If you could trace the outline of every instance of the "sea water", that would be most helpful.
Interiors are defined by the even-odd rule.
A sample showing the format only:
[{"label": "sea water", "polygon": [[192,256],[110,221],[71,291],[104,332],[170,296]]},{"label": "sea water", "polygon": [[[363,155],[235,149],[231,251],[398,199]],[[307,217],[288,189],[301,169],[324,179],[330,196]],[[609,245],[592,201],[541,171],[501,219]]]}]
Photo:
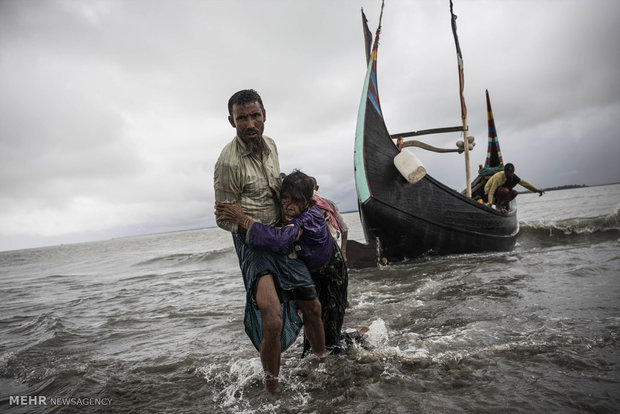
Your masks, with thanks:
[{"label": "sea water", "polygon": [[[609,185],[518,196],[520,232],[514,251],[418,258],[401,264],[350,272],[349,302],[344,328],[352,330],[364,325],[371,327],[363,343],[322,363],[301,357],[301,339],[282,355],[281,395],[264,393],[259,355],[243,331],[244,290],[230,235],[217,228],[16,251],[0,252],[0,412],[94,412],[348,413],[471,412],[620,412],[620,185]],[[364,240],[357,213],[346,213],[350,239]]]}]

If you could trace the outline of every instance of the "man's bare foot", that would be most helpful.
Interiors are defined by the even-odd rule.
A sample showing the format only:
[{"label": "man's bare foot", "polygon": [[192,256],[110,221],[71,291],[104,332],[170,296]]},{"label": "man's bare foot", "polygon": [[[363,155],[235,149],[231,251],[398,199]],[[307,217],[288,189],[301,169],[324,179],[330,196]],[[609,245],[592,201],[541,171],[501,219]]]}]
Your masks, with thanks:
[{"label": "man's bare foot", "polygon": [[278,377],[276,377],[266,372],[265,377],[265,390],[271,393],[280,393],[281,391],[281,387],[279,383]]}]

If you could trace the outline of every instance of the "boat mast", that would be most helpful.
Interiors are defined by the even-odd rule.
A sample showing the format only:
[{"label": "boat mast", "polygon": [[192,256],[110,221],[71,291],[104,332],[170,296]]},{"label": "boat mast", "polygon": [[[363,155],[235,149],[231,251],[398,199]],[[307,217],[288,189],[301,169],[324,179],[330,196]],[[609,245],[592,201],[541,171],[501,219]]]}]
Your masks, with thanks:
[{"label": "boat mast", "polygon": [[466,169],[466,193],[467,197],[471,198],[472,192],[471,188],[469,154],[469,139],[468,135],[467,112],[464,95],[464,80],[463,61],[460,47],[456,30],[457,30],[456,21],[457,17],[453,12],[453,5],[452,0],[450,0],[451,24],[456,47],[459,77],[459,90],[461,106],[462,122],[464,138],[465,167]]}]

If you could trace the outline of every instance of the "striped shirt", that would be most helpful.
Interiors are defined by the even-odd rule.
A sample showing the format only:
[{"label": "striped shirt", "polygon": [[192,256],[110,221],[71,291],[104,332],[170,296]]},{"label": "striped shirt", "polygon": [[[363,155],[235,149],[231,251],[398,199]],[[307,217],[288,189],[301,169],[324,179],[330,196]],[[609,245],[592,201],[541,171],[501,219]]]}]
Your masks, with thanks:
[{"label": "striped shirt", "polygon": [[[245,143],[237,136],[228,144],[223,149],[215,165],[214,178],[215,199],[220,202],[229,203],[234,203],[240,198],[243,212],[257,222],[270,226],[276,225],[281,220],[279,198],[281,185],[280,170],[277,147],[272,139],[263,135],[264,147],[262,160],[253,155]],[[239,227],[234,223],[217,219],[217,226],[233,233],[237,233]]]}]

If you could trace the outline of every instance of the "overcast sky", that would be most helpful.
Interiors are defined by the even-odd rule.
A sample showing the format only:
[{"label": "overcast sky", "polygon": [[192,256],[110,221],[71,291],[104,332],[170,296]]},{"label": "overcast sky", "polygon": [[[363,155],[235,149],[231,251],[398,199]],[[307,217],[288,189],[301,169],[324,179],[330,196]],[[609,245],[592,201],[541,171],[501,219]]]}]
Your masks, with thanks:
[{"label": "overcast sky", "polygon": [[[267,112],[265,134],[277,140],[283,172],[298,168],[318,178],[322,196],[334,199],[343,211],[357,208],[352,164],[354,133],[365,68],[360,8],[364,7],[373,34],[379,20],[380,0],[344,1],[79,0],[0,0],[0,250],[213,226],[213,167],[221,149],[235,135],[227,120],[227,100],[237,89],[254,88],[262,95]],[[515,163],[518,175],[539,187],[573,184],[600,184],[620,181],[620,49],[619,0],[454,0],[464,61],[470,132],[478,141],[472,155],[472,172],[485,160],[487,132],[484,90],[489,88],[504,161]],[[449,0],[386,1],[379,59],[379,88],[388,129],[394,132],[460,125],[456,55],[450,30]],[[431,175],[459,191],[465,187],[463,155],[415,151]],[[459,134],[425,137],[431,145],[453,147]]]}]

